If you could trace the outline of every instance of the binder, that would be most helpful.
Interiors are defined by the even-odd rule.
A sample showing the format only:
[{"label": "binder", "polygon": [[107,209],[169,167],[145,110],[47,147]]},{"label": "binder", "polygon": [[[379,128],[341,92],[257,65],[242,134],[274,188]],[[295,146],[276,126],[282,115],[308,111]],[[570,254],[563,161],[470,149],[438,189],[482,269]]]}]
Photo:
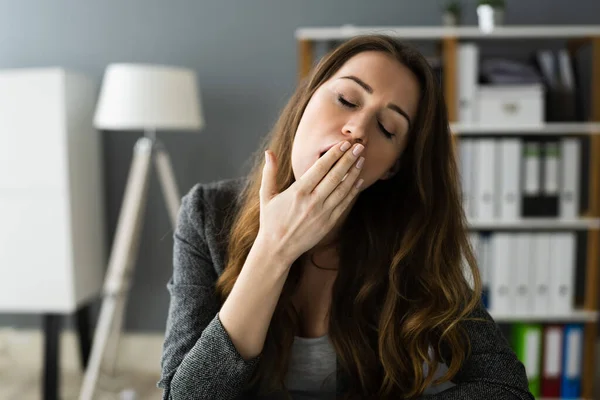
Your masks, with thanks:
[{"label": "binder", "polygon": [[521,217],[521,204],[520,181],[522,142],[520,139],[514,139],[501,139],[497,147],[498,155],[497,154],[499,168],[497,177],[499,190],[498,209],[496,213],[501,220],[514,220]]},{"label": "binder", "polygon": [[573,67],[571,58],[567,49],[560,49],[557,54],[558,64],[558,71],[559,79],[561,83],[564,88],[570,91],[575,91],[575,80]]},{"label": "binder", "polygon": [[566,324],[564,334],[564,344],[563,351],[564,355],[563,366],[563,373],[561,381],[561,399],[577,399],[581,394],[581,380],[582,370],[583,348],[583,324]]},{"label": "binder", "polygon": [[572,121],[577,119],[577,113],[576,106],[577,104],[574,71],[571,58],[567,49],[559,49],[556,55],[557,82],[555,87],[550,88],[546,93],[547,103],[546,108],[547,120],[552,121]]},{"label": "binder", "polygon": [[474,181],[475,205],[476,219],[483,220],[490,220],[495,218],[495,200],[496,186],[495,179],[496,161],[495,157],[496,153],[495,148],[496,144],[496,140],[488,138],[475,140],[475,150]]},{"label": "binder", "polygon": [[537,398],[540,396],[541,390],[540,368],[541,360],[542,338],[542,327],[540,324],[518,323],[514,323],[512,329],[512,344],[516,355],[520,361],[524,364],[529,384],[529,389],[533,396]]},{"label": "binder", "polygon": [[551,288],[550,295],[551,309],[554,313],[563,314],[569,313],[573,310],[576,260],[576,234],[573,232],[559,232],[552,233],[551,258],[550,270],[551,276]]},{"label": "binder", "polygon": [[513,284],[514,266],[515,268],[514,234],[501,232],[492,235],[492,262],[490,274],[491,278],[490,282],[489,303],[490,310],[495,313],[509,314],[515,311],[515,285]]},{"label": "binder", "polygon": [[559,145],[558,141],[538,138],[536,139],[529,139],[525,141],[524,163],[524,186],[523,209],[523,216],[530,217],[557,217],[559,213],[559,194],[558,190],[559,182]]},{"label": "binder", "polygon": [[491,259],[492,255],[491,242],[491,235],[487,233],[480,234],[479,245],[480,270],[483,289],[482,292],[482,299],[484,307],[489,308],[489,294],[491,283]]},{"label": "binder", "polygon": [[543,328],[543,344],[542,367],[541,390],[541,396],[548,398],[559,398],[561,394],[561,385],[563,354],[564,330],[563,325],[548,325]]},{"label": "binder", "polygon": [[556,88],[559,84],[559,80],[556,63],[554,56],[550,50],[542,50],[537,52],[536,56],[538,65],[544,79],[549,90]]},{"label": "binder", "polygon": [[476,100],[477,94],[479,75],[479,51],[478,46],[474,43],[460,43],[458,47],[457,55],[458,59],[458,67],[457,71],[458,77],[458,122],[470,124],[478,121],[476,108],[477,104]]},{"label": "binder", "polygon": [[523,206],[522,215],[525,217],[538,216],[539,201],[541,194],[541,143],[533,140],[525,140],[523,148],[523,175],[522,179],[523,185],[522,189],[523,197],[522,201]]},{"label": "binder", "polygon": [[[474,254],[477,264],[478,269],[479,267],[479,261],[477,255],[477,250],[479,246],[479,232],[469,232],[468,236],[469,242]],[[470,288],[473,289],[474,287],[474,281],[469,264],[466,261],[466,259],[463,259],[463,267],[465,278],[469,284]]]},{"label": "binder", "polygon": [[460,160],[461,184],[463,195],[463,206],[466,217],[472,219],[474,216],[473,203],[474,199],[473,184],[473,146],[473,139],[464,139],[459,142]]},{"label": "binder", "polygon": [[547,140],[542,143],[543,150],[542,159],[543,163],[542,174],[543,183],[542,188],[542,195],[540,199],[539,210],[539,216],[558,217],[559,213],[559,154],[560,142],[557,140]]},{"label": "binder", "polygon": [[550,255],[551,247],[551,234],[545,233],[537,233],[532,235],[532,272],[530,278],[533,288],[533,313],[537,315],[546,315],[551,312],[550,305],[550,296],[551,280],[550,271],[551,259]]},{"label": "binder", "polygon": [[563,138],[560,143],[560,150],[561,154],[560,161],[560,187],[559,216],[562,218],[575,218],[579,216],[580,182],[580,173],[581,145],[580,140],[576,138]]},{"label": "binder", "polygon": [[532,245],[532,238],[530,233],[523,233],[519,232],[514,234],[516,245],[516,261],[512,281],[515,287],[514,292],[514,310],[515,314],[530,314],[533,310],[533,289],[534,289],[532,277],[532,253],[531,249]]}]

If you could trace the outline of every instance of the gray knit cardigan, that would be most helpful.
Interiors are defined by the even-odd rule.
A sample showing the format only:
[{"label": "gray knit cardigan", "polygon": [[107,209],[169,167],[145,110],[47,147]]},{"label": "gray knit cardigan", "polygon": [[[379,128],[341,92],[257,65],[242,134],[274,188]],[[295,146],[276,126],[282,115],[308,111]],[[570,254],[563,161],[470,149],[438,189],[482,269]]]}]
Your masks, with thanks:
[{"label": "gray knit cardigan", "polygon": [[[246,180],[239,178],[195,185],[183,198],[174,237],[173,274],[166,286],[171,296],[161,363],[162,374],[157,386],[163,389],[163,399],[181,400],[186,399],[220,400],[231,399],[251,399],[255,398],[245,387],[261,356],[245,361],[239,354],[221,323],[218,315],[220,304],[214,293],[214,286],[218,276],[223,272],[229,228],[226,217],[236,210],[240,192]],[[472,351],[453,381],[457,385],[439,394],[423,396],[423,399],[473,400],[480,399],[534,399],[528,390],[528,383],[523,365],[517,358],[495,323],[484,308],[475,311],[474,316],[484,318],[488,322],[464,322],[470,338]],[[338,367],[337,394],[343,394],[345,389],[345,378]],[[282,398],[277,395],[269,398]]]}]

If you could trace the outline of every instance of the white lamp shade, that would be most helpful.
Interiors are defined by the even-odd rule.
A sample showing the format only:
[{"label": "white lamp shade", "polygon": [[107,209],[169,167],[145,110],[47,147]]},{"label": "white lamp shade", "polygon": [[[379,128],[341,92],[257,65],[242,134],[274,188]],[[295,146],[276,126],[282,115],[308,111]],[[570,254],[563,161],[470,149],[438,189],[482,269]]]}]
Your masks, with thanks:
[{"label": "white lamp shade", "polygon": [[149,129],[200,130],[204,125],[204,121],[196,75],[193,70],[177,67],[136,64],[111,64],[106,69],[93,123],[98,129],[113,130],[142,130]]}]

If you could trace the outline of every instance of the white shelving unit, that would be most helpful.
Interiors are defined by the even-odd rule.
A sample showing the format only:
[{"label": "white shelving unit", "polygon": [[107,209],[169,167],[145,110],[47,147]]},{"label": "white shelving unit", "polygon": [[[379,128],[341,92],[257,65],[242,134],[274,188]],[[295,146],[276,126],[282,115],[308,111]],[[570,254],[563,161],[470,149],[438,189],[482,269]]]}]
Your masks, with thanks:
[{"label": "white shelving unit", "polygon": [[[298,79],[308,76],[314,64],[316,50],[314,45],[318,42],[328,43],[346,40],[356,36],[368,34],[383,34],[409,41],[433,41],[440,45],[441,59],[444,66],[442,80],[452,132],[458,142],[463,135],[555,135],[559,136],[588,135],[590,148],[589,173],[589,206],[584,218],[562,219],[530,218],[512,221],[469,221],[469,228],[473,230],[489,230],[504,229],[527,230],[545,229],[552,230],[578,230],[586,232],[588,240],[585,271],[586,283],[583,309],[562,316],[508,315],[493,315],[496,320],[509,322],[524,321],[575,321],[584,323],[584,355],[582,377],[582,399],[591,399],[592,395],[596,364],[594,348],[597,340],[598,302],[598,281],[600,277],[600,25],[567,25],[507,26],[497,27],[491,33],[482,32],[477,26],[455,27],[425,26],[361,26],[346,25],[334,27],[305,27],[297,29],[295,33],[298,50]],[[488,40],[525,40],[566,39],[570,51],[574,52],[583,45],[591,45],[592,52],[591,118],[591,122],[554,122],[531,126],[492,126],[484,124],[468,125],[456,123],[458,112],[457,92],[458,42],[465,39],[481,42]]]},{"label": "white shelving unit", "polygon": [[549,322],[562,323],[591,322],[598,321],[598,312],[583,310],[576,310],[567,314],[546,314],[542,315],[538,314],[508,314],[492,312],[490,313],[496,322],[501,323],[519,322],[521,321],[545,323]]},{"label": "white shelving unit", "polygon": [[600,219],[596,218],[564,219],[542,218],[525,218],[514,220],[473,220],[469,221],[469,229],[478,230],[508,229],[521,230],[539,229],[574,230],[600,229]]},{"label": "white shelving unit", "polygon": [[483,134],[487,135],[494,134],[500,134],[504,135],[512,133],[522,135],[558,135],[562,136],[573,135],[595,135],[600,134],[600,123],[548,123],[541,125],[525,125],[499,126],[452,123],[450,126],[452,132],[456,135],[464,135]]},{"label": "white shelving unit", "polygon": [[498,27],[489,33],[482,32],[477,26],[453,27],[445,27],[433,26],[429,27],[365,26],[344,25],[337,27],[307,27],[296,29],[295,36],[297,40],[341,40],[364,34],[383,34],[406,39],[433,39],[454,38],[477,39],[499,39],[572,38],[577,38],[589,36],[600,36],[600,26],[594,25],[579,25],[549,26],[545,25],[533,26],[510,26]]}]

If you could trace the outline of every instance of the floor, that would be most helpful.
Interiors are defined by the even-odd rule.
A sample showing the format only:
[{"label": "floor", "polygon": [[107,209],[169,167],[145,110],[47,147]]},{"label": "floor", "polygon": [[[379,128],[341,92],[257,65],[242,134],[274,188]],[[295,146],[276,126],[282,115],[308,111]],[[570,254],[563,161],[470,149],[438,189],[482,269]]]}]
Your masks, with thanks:
[{"label": "floor", "polygon": [[[149,375],[139,375],[125,374],[118,379],[110,379],[103,377],[99,380],[95,400],[156,400],[161,398],[162,391],[155,386],[159,376]],[[0,400],[41,400],[41,380],[39,371],[12,369],[0,369]],[[78,400],[79,390],[82,379],[82,373],[68,372],[63,372],[61,376],[61,400]]]},{"label": "floor", "polygon": [[[159,376],[151,373],[121,373],[117,379],[111,379],[106,376],[101,376],[97,389],[95,400],[156,400],[161,398],[162,391],[155,386]],[[41,400],[41,374],[39,370],[20,368],[0,363],[0,400]],[[79,390],[82,379],[82,372],[65,371],[61,373],[61,400],[78,400]],[[593,399],[600,400],[600,368],[597,368],[598,376],[596,380],[595,395]],[[600,346],[598,346],[597,359],[600,363]]]}]

